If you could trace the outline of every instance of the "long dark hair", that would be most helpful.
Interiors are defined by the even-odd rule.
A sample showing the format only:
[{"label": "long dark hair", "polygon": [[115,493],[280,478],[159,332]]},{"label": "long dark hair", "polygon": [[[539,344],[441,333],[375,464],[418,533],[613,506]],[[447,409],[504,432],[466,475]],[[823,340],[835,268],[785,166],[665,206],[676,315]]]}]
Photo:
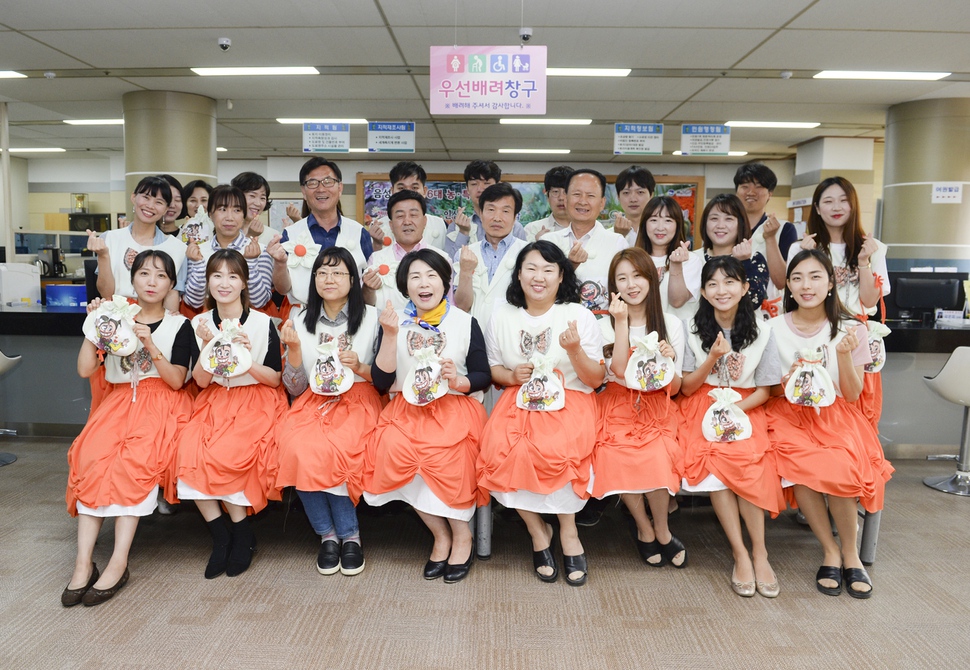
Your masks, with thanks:
[{"label": "long dark hair", "polygon": [[858,255],[865,238],[865,233],[861,225],[859,214],[859,200],[854,186],[846,178],[839,176],[833,176],[822,181],[815,190],[812,199],[812,203],[806,227],[806,234],[815,234],[816,246],[831,257],[830,245],[831,239],[828,229],[817,210],[823,193],[832,186],[839,186],[845,192],[851,210],[843,228],[843,240],[846,246],[845,251],[845,263],[851,269],[858,268]]},{"label": "long dark hair", "polygon": [[[641,217],[638,230],[638,234],[635,245],[647,251],[648,255],[652,255],[652,244],[646,232],[646,222],[655,214],[659,215],[664,211],[675,221],[676,225],[674,235],[668,243],[663,254],[668,257],[673,250],[679,247],[681,242],[685,241],[683,211],[679,203],[670,196],[658,196],[651,199],[644,208]],[[666,265],[669,266],[669,259]]]},{"label": "long dark hair", "polygon": [[361,326],[365,309],[362,287],[356,263],[350,251],[342,247],[334,246],[321,251],[316,258],[312,267],[305,314],[304,323],[308,332],[315,333],[317,324],[323,307],[323,300],[316,289],[316,274],[321,266],[336,267],[343,263],[349,275],[350,289],[347,299],[348,320],[347,329],[348,334],[355,335]]},{"label": "long dark hair", "polygon": [[251,308],[248,285],[249,279],[249,270],[248,263],[240,252],[230,249],[220,249],[211,256],[206,265],[205,278],[206,284],[205,309],[212,310],[217,308],[217,303],[209,291],[209,281],[212,274],[218,270],[221,265],[225,264],[229,272],[240,276],[243,280],[244,286],[240,296],[244,314],[248,312]]},{"label": "long dark hair", "polygon": [[700,226],[703,248],[706,252],[714,247],[707,231],[707,220],[713,210],[717,209],[725,214],[735,217],[738,221],[735,245],[751,237],[750,227],[747,220],[747,216],[742,203],[736,194],[732,193],[721,194],[715,196],[705,207],[701,218]]},{"label": "long dark hair", "polygon": [[537,251],[546,262],[558,264],[562,280],[557,291],[556,304],[575,303],[580,303],[580,285],[574,269],[566,256],[560,248],[551,242],[540,239],[523,247],[518,254],[510,283],[506,293],[506,300],[510,305],[520,308],[526,308],[525,296],[519,277],[525,257],[532,251]]},{"label": "long dark hair", "polygon": [[856,318],[846,310],[842,304],[838,294],[833,266],[830,257],[823,251],[817,248],[809,250],[803,250],[794,256],[788,265],[786,276],[786,282],[783,301],[785,312],[793,312],[798,308],[798,304],[794,299],[788,286],[788,282],[792,273],[800,263],[810,258],[814,258],[823,266],[832,286],[825,298],[824,309],[827,318],[830,324],[830,339],[834,339],[837,335],[842,321],[852,321]]},{"label": "long dark hair", "polygon": [[[636,272],[647,279],[649,287],[645,300],[646,304],[647,332],[656,331],[660,340],[667,341],[668,337],[660,292],[660,280],[653,261],[646,250],[636,247],[632,247],[619,251],[612,259],[608,273],[608,289],[610,297],[615,293],[619,292],[616,285],[615,276],[616,270],[621,261],[628,261],[633,266]],[[615,328],[615,318],[610,314],[611,325]]]},{"label": "long dark hair", "polygon": [[[744,294],[737,306],[737,310],[731,330],[731,343],[733,351],[738,352],[754,343],[759,335],[759,331],[753,303]],[[709,352],[717,337],[723,331],[716,320],[714,307],[706,298],[699,301],[698,308],[694,318],[692,332],[699,336],[704,351]],[[732,256],[716,256],[707,261],[701,270],[701,292],[719,269],[728,277],[743,283],[748,282],[742,262]]]}]

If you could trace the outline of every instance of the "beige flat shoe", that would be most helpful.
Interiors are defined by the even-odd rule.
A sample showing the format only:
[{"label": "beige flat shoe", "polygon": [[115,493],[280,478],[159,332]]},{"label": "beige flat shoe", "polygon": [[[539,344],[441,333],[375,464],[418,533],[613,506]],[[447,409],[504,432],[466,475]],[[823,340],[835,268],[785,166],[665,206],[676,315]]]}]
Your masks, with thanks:
[{"label": "beige flat shoe", "polygon": [[756,581],[756,587],[757,593],[766,598],[776,598],[780,592],[780,587],[778,582],[767,583],[759,581]]},{"label": "beige flat shoe", "polygon": [[731,585],[733,591],[739,596],[749,598],[754,596],[756,591],[756,584],[754,581],[746,582],[741,582],[737,580],[735,570],[732,570]]}]

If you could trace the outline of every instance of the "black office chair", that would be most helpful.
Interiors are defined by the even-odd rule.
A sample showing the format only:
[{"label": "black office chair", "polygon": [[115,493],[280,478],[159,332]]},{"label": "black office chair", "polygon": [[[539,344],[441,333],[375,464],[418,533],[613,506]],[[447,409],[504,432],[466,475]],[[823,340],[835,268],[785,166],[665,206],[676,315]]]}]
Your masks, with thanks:
[{"label": "black office chair", "polygon": [[101,296],[100,295],[97,288],[97,259],[84,259],[85,280],[86,294],[86,301],[89,302]]},{"label": "black office chair", "polygon": [[[4,376],[15,369],[22,361],[22,356],[8,357],[0,351],[0,377]],[[8,465],[16,461],[18,457],[12,453],[2,452],[0,455],[0,467]],[[16,436],[16,431],[4,428],[0,428],[0,435],[9,435]]]}]

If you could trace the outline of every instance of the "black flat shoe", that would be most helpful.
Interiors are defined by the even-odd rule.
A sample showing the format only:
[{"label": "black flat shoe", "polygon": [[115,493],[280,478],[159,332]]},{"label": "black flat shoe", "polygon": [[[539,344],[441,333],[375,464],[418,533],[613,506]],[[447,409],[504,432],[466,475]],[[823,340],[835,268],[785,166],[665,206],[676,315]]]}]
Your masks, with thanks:
[{"label": "black flat shoe", "polygon": [[437,579],[445,574],[447,563],[446,561],[438,561],[428,560],[424,568],[423,575],[425,580],[433,580]]},{"label": "black flat shoe", "polygon": [[[667,564],[667,560],[662,553],[662,545],[656,540],[649,542],[643,542],[634,537],[639,555],[645,564],[651,567],[660,568]],[[647,559],[659,556],[660,560],[657,562],[651,562]]]},{"label": "black flat shoe", "polygon": [[256,540],[251,528],[250,522],[247,517],[240,521],[232,523],[232,540],[225,573],[227,577],[233,577],[242,574],[250,567],[256,547]]},{"label": "black flat shoe", "polygon": [[95,563],[90,579],[84,587],[76,589],[65,588],[61,596],[61,604],[65,607],[72,607],[81,604],[83,595],[96,583],[100,576],[99,571]]},{"label": "black flat shoe", "polygon": [[[568,556],[563,554],[563,569],[565,581],[572,586],[581,586],[586,584],[588,576],[588,568],[585,554],[581,554],[577,556]],[[575,572],[582,572],[582,577],[573,580],[570,575]]]},{"label": "black flat shoe", "polygon": [[354,576],[361,573],[364,569],[365,563],[364,557],[361,545],[357,542],[342,542],[340,550],[340,562],[339,569],[342,575],[349,576]]},{"label": "black flat shoe", "polygon": [[[839,567],[828,566],[822,565],[818,570],[816,574],[816,582],[817,590],[825,595],[834,596],[838,596],[842,591],[842,574]],[[823,579],[833,580],[838,584],[834,587],[829,587],[823,586],[819,581]]]},{"label": "black flat shoe", "polygon": [[[533,564],[536,575],[541,581],[549,583],[557,581],[559,573],[551,545],[550,547],[541,551],[533,551]],[[540,567],[552,567],[552,573],[546,576],[538,571]]]},{"label": "black flat shoe", "polygon": [[130,575],[128,568],[126,567],[125,571],[117,583],[108,589],[102,590],[93,587],[84,594],[81,601],[84,606],[88,607],[98,605],[111,599],[128,582]]},{"label": "black flat shoe", "polygon": [[[845,591],[852,597],[858,599],[869,599],[872,594],[872,583],[867,571],[863,568],[842,568],[842,580],[845,585]],[[857,590],[852,587],[852,583],[863,583],[869,585],[869,590],[865,591]]]},{"label": "black flat shoe", "polygon": [[318,572],[323,575],[331,575],[337,573],[340,569],[340,547],[336,541],[330,540],[321,541],[316,566]]},{"label": "black flat shoe", "polygon": [[[688,561],[688,557],[685,546],[679,539],[672,535],[670,543],[664,544],[660,544],[660,552],[664,559],[676,568],[681,569],[686,568]],[[678,564],[673,561],[677,554],[684,551],[682,562]]]},{"label": "black flat shoe", "polygon": [[444,583],[456,583],[464,579],[468,576],[475,553],[472,546],[469,556],[464,563],[456,565],[446,564],[444,575]]}]

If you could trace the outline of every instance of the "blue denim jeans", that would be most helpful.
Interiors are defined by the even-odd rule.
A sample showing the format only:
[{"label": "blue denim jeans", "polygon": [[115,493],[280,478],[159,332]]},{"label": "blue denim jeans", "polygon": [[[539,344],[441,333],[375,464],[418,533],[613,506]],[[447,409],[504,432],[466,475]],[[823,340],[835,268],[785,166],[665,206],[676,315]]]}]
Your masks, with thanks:
[{"label": "blue denim jeans", "polygon": [[358,534],[358,524],[355,507],[350,498],[320,491],[309,492],[297,490],[307,516],[314,531],[322,537],[330,533],[335,527],[337,536],[342,540]]}]

